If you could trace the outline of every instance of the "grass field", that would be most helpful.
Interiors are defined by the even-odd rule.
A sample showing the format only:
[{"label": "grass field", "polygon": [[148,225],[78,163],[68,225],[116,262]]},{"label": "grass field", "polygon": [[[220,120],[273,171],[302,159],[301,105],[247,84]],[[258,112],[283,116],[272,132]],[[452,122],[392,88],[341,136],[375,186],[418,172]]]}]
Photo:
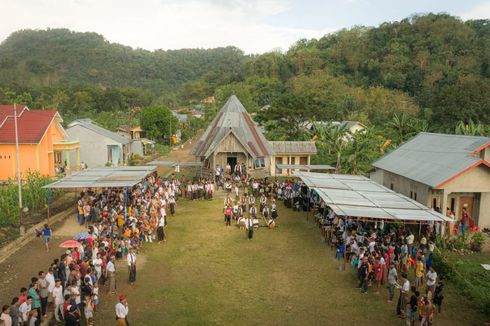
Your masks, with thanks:
[{"label": "grass field", "polygon": [[[403,321],[396,318],[395,306],[386,304],[387,290],[382,288],[378,295],[371,287],[367,295],[359,294],[353,273],[339,271],[333,252],[320,239],[319,230],[313,222],[306,220],[306,214],[293,212],[279,204],[278,228],[273,231],[263,228],[256,232],[253,241],[246,241],[245,232],[235,227],[225,228],[221,211],[222,200],[199,202],[179,201],[176,217],[169,217],[168,243],[145,245],[141,255],[145,263],[139,266],[137,283],[131,287],[127,283],[127,272],[123,264],[118,269],[118,290],[128,295],[130,325],[396,325],[404,325]],[[443,313],[435,316],[435,325],[481,325],[485,317],[471,309],[468,304],[449,287]],[[105,295],[96,314],[96,325],[114,324],[114,308],[117,298]]]}]

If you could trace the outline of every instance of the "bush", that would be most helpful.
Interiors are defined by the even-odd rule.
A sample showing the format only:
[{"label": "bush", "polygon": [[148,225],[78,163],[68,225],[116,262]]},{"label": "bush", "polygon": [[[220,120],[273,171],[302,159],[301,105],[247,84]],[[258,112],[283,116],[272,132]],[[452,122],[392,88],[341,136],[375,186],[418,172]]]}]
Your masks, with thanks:
[{"label": "bush", "polygon": [[160,155],[167,155],[170,151],[170,147],[166,145],[160,144],[155,144],[155,148],[157,153]]},{"label": "bush", "polygon": [[486,239],[483,233],[478,231],[479,232],[474,232],[471,238],[470,242],[470,246],[471,250],[478,252],[480,252],[481,251]]}]

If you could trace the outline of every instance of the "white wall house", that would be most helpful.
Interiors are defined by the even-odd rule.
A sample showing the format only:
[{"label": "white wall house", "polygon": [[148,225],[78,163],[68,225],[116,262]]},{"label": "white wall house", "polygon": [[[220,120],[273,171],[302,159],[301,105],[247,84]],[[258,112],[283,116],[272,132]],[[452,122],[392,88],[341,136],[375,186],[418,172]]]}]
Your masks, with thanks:
[{"label": "white wall house", "polygon": [[71,138],[80,140],[80,160],[86,164],[89,168],[96,167],[102,167],[107,165],[114,166],[125,165],[129,151],[129,140],[115,133],[101,127],[95,124],[89,119],[79,119],[70,123],[66,131]]}]

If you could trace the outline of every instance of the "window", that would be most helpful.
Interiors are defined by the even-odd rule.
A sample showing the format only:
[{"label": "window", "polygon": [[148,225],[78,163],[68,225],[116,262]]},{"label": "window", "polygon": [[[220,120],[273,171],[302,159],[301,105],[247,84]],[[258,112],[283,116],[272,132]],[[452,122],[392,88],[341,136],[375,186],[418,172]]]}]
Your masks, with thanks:
[{"label": "window", "polygon": [[300,164],[303,165],[307,165],[308,161],[308,158],[306,157],[300,157]]},{"label": "window", "polygon": [[417,194],[415,191],[414,196],[414,198],[412,199],[417,200]]},{"label": "window", "polygon": [[410,191],[410,198],[413,199],[413,193],[414,192]]},{"label": "window", "polygon": [[432,208],[435,210],[437,207],[437,199],[435,198],[433,198]]},{"label": "window", "polygon": [[455,210],[455,198],[451,198],[451,212],[454,212]]},{"label": "window", "polygon": [[390,189],[393,190],[394,190],[394,186],[392,182],[390,185]]},{"label": "window", "polygon": [[265,159],[262,157],[257,158],[254,162],[254,166],[256,169],[260,168],[264,168],[265,166]]}]

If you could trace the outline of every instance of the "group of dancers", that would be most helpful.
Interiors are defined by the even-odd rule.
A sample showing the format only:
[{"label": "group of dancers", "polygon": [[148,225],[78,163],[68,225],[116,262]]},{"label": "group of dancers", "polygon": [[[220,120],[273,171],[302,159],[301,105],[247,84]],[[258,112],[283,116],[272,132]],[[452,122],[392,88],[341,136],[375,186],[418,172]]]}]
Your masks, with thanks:
[{"label": "group of dancers", "polygon": [[232,219],[236,225],[242,229],[245,229],[247,234],[247,239],[251,240],[255,231],[260,227],[260,218],[264,223],[264,225],[270,229],[274,229],[276,225],[276,220],[278,216],[277,206],[274,198],[267,196],[263,191],[259,191],[260,195],[258,200],[259,204],[257,208],[256,203],[257,200],[252,189],[249,194],[246,192],[233,198],[231,195],[231,191],[228,192],[224,200],[224,206],[223,210],[224,214],[224,221],[226,226],[231,226]]}]

